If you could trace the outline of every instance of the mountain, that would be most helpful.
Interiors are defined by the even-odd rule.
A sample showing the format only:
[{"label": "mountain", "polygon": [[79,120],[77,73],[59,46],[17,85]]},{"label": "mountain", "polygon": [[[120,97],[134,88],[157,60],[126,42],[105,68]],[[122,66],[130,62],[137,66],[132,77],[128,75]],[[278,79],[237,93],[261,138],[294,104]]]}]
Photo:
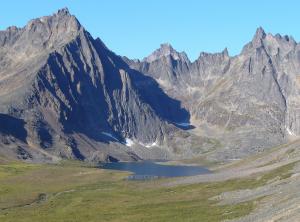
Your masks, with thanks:
[{"label": "mountain", "polygon": [[300,132],[299,113],[299,86],[300,46],[291,37],[266,34],[262,28],[258,29],[252,41],[245,46],[240,54],[234,57],[229,56],[227,49],[217,54],[201,53],[197,61],[191,62],[184,52],[178,52],[169,44],[165,44],[141,61],[119,56],[109,50],[99,38],[94,39],[65,7],[53,15],[31,20],[24,28],[10,27],[0,33],[0,155],[32,161],[54,161],[64,158],[96,162],[102,161],[191,158],[200,156],[219,161],[224,161],[245,156],[285,142],[298,136]]},{"label": "mountain", "polygon": [[268,34],[261,28],[258,28],[251,42],[247,44],[239,55],[233,57],[229,56],[227,49],[220,53],[201,53],[197,61],[191,62],[185,57],[185,53],[178,53],[168,46],[171,50],[165,50],[165,45],[142,61],[128,62],[131,67],[155,79],[169,96],[182,102],[184,107],[188,110],[191,116],[190,121],[196,127],[195,134],[214,138],[220,142],[217,150],[210,154],[215,159],[231,159],[240,158],[251,153],[260,152],[267,148],[295,139],[299,134],[299,88],[300,46],[292,37]]},{"label": "mountain", "polygon": [[[168,123],[172,116],[180,116],[187,119],[188,112],[181,108],[179,102],[168,97],[151,78],[129,68],[123,60],[112,52],[98,39],[94,39],[66,9],[61,9],[54,15],[32,20],[23,28],[11,27],[0,33],[0,63],[1,71],[0,94],[1,128],[3,145],[2,152],[12,153],[24,152],[24,158],[30,157],[40,159],[73,158],[90,161],[103,161],[113,159],[129,160],[143,158],[155,151],[161,156],[166,151],[158,146],[166,143],[168,133],[178,129],[174,126]],[[20,127],[23,135],[8,133],[16,131],[10,128],[16,122]],[[154,146],[151,152],[147,149],[135,150],[138,145],[142,147]]]}]

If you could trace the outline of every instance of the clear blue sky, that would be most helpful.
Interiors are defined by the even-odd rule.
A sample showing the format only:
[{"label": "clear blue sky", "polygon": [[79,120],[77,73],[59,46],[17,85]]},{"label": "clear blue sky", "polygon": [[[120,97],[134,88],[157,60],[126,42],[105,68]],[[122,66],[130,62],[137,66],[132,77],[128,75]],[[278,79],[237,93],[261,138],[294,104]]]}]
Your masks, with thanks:
[{"label": "clear blue sky", "polygon": [[251,40],[257,27],[262,26],[268,32],[292,35],[298,42],[300,38],[300,1],[253,0],[249,1],[231,0],[158,0],[28,0],[24,1],[9,0],[1,2],[0,13],[0,30],[6,29],[10,24],[22,27],[32,18],[49,15],[63,7],[68,7],[71,13],[77,16],[82,25],[95,37],[100,37],[110,49],[118,54],[127,56],[131,58],[142,58],[148,55],[162,43],[169,42],[179,51],[186,51],[191,60],[197,59],[201,51],[212,52],[222,51],[227,46],[231,55],[238,54],[244,44]]}]

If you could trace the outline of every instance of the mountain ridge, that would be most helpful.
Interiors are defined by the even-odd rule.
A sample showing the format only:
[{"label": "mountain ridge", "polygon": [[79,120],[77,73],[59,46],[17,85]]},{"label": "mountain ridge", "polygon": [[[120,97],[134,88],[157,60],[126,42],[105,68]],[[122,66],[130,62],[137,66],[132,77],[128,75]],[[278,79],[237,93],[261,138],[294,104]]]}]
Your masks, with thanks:
[{"label": "mountain ridge", "polygon": [[221,53],[200,53],[199,58],[191,62],[185,52],[178,52],[169,44],[164,44],[143,60],[133,60],[119,56],[107,48],[99,38],[94,39],[65,7],[51,16],[46,16],[32,20],[23,28],[10,27],[5,31],[0,32],[0,124],[7,125],[17,122],[23,130],[15,135],[5,127],[0,129],[1,141],[0,152],[9,156],[36,161],[51,161],[61,158],[69,158],[95,162],[116,160],[161,159],[192,158],[200,155],[211,160],[224,161],[245,156],[285,142],[291,138],[297,137],[300,133],[300,116],[297,111],[299,92],[297,67],[300,67],[300,47],[292,37],[267,34],[262,28],[258,28],[251,42],[246,45],[239,55],[231,57],[226,47]]}]

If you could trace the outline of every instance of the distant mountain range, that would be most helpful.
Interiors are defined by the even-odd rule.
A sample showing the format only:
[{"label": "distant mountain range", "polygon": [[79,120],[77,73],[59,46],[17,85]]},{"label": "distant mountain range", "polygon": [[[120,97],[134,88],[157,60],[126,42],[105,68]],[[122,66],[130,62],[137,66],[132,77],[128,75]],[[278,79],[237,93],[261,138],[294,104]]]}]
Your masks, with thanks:
[{"label": "distant mountain range", "polygon": [[74,16],[65,7],[53,15],[31,20],[24,28],[10,27],[0,33],[0,155],[32,161],[55,161],[62,158],[83,160],[92,162],[105,161],[152,159],[172,159],[201,157],[216,161],[226,161],[243,157],[286,142],[295,139],[300,133],[300,45],[292,37],[266,34],[262,28],[258,28],[251,42],[247,43],[239,55],[232,57],[228,55],[227,49],[220,53],[201,53],[198,59],[192,63],[184,52],[177,52],[170,44],[165,44],[141,61],[119,56],[109,50],[99,38],[95,39],[85,30]]}]

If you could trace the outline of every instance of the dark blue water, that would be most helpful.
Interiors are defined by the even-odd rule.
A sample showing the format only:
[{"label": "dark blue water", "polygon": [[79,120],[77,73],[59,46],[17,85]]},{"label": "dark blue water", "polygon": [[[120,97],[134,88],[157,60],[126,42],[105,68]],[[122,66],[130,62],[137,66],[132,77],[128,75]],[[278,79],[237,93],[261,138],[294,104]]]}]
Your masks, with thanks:
[{"label": "dark blue water", "polygon": [[119,162],[107,163],[100,167],[105,169],[125,171],[129,171],[134,173],[127,178],[133,180],[140,180],[160,178],[171,177],[192,176],[202,174],[206,174],[211,172],[207,169],[200,166],[194,166],[172,165],[164,165],[150,161],[144,161],[140,162]]}]

